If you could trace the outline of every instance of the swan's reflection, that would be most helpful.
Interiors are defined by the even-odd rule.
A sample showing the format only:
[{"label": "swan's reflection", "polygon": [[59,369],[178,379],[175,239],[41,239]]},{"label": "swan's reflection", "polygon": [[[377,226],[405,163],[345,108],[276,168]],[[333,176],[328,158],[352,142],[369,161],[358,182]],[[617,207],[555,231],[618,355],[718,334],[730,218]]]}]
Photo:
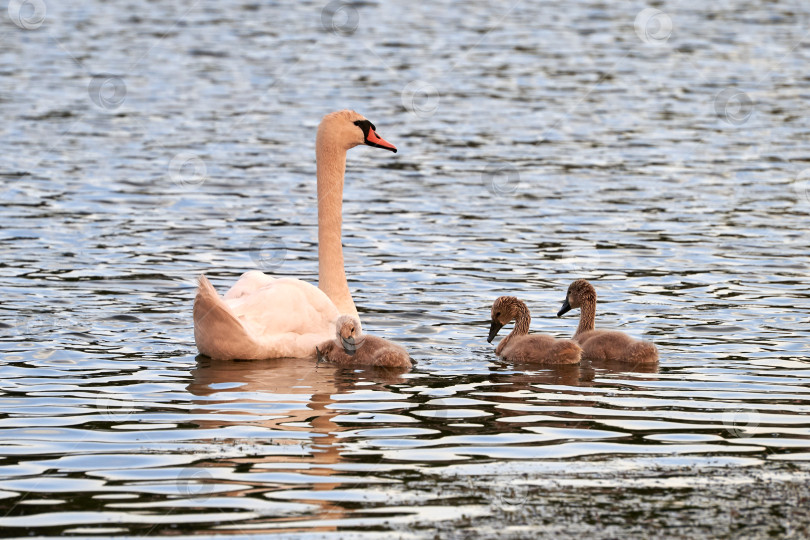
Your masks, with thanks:
[{"label": "swan's reflection", "polygon": [[[198,407],[193,413],[199,426],[208,429],[242,425],[259,426],[291,434],[289,439],[273,439],[274,444],[301,444],[302,439],[307,442],[308,450],[280,455],[254,455],[227,460],[231,464],[250,467],[250,473],[278,469],[328,477],[346,473],[335,469],[334,465],[349,460],[341,455],[343,447],[339,440],[339,433],[357,428],[338,424],[332,420],[346,411],[337,406],[336,396],[355,390],[385,390],[387,384],[402,383],[402,371],[380,370],[345,370],[324,363],[317,365],[312,359],[290,359],[259,361],[214,361],[204,356],[198,356],[196,368],[191,371],[192,381],[186,389],[201,399],[193,400]],[[260,481],[251,489],[272,492],[303,488],[318,491],[351,488],[344,482],[318,482],[307,486],[270,484]],[[313,496],[321,508],[313,519],[336,519],[348,511],[336,503]],[[328,527],[313,530],[334,530]]]},{"label": "swan's reflection", "polygon": [[[404,370],[374,369],[349,370],[322,363],[318,365],[311,359],[290,359],[258,361],[214,361],[200,354],[197,358],[197,367],[191,371],[192,381],[187,388],[193,395],[207,398],[195,401],[201,408],[195,412],[220,413],[224,410],[246,416],[244,420],[234,419],[231,413],[226,420],[215,414],[197,422],[201,427],[212,428],[249,423],[275,430],[290,432],[303,432],[312,434],[312,441],[320,450],[312,456],[316,463],[336,463],[339,459],[339,449],[334,443],[338,432],[351,429],[332,422],[333,418],[345,412],[333,406],[337,401],[334,396],[356,390],[384,390],[387,384],[401,383]],[[268,404],[265,408],[255,406],[257,404]]]},{"label": "swan's reflection", "polygon": [[[332,465],[340,461],[340,453],[335,441],[335,433],[343,429],[331,421],[338,413],[328,408],[338,387],[334,370],[320,368],[312,360],[296,359],[258,361],[216,361],[198,355],[196,368],[191,371],[193,379],[187,389],[194,395],[207,398],[194,401],[201,407],[193,411],[200,426],[207,429],[238,425],[257,425],[291,434],[289,438],[272,440],[276,444],[303,445],[300,454],[295,452],[278,455],[252,456],[231,460],[237,463],[250,465],[252,471],[261,471],[255,464],[299,463],[303,471],[313,464]],[[340,483],[315,484],[315,489],[335,489]],[[325,468],[315,473],[327,476],[334,472],[330,468]],[[325,511],[334,511],[328,504],[321,508]]]}]

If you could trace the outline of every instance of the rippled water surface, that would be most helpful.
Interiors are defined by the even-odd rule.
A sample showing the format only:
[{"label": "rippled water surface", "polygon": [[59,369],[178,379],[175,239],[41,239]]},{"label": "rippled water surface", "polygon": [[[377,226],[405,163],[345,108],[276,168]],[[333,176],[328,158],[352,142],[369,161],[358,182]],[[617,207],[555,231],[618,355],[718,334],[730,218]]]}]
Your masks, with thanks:
[{"label": "rippled water surface", "polygon": [[[463,2],[448,4],[213,2],[58,2],[12,2],[0,28],[0,289],[0,536],[258,535],[276,531],[289,537],[644,536],[806,536],[810,462],[808,287],[810,205],[807,104],[810,6],[796,1],[663,2],[651,11],[637,2]],[[405,345],[419,364],[410,373],[340,370],[308,361],[214,362],[195,354],[191,315],[196,276],[205,272],[221,292],[250,268],[317,281],[314,132],[321,115],[341,107],[359,110],[401,151],[395,155],[365,147],[350,151],[344,199],[345,268],[366,329]],[[599,291],[598,324],[657,342],[661,362],[650,367],[592,362],[554,369],[500,363],[486,340],[491,302],[502,293],[523,297],[533,313],[533,331],[570,336],[578,313],[554,317],[570,281],[588,277]]]}]

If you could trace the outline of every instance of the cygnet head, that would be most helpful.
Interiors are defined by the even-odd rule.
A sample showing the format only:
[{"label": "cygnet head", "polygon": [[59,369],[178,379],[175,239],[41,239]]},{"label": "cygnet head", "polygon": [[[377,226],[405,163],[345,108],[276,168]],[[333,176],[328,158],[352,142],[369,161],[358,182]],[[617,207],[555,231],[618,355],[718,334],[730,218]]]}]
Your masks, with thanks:
[{"label": "cygnet head", "polygon": [[565,300],[557,314],[558,318],[569,311],[569,310],[579,308],[586,303],[596,303],[596,292],[593,286],[587,280],[579,279],[569,285]]},{"label": "cygnet head", "polygon": [[341,315],[336,322],[336,336],[341,345],[346,353],[353,356],[362,344],[364,339],[360,322],[357,318],[349,315]]},{"label": "cygnet head", "polygon": [[521,301],[517,298],[513,296],[500,296],[494,302],[491,311],[491,325],[489,335],[487,340],[490,344],[501,328],[510,322],[515,319]]}]

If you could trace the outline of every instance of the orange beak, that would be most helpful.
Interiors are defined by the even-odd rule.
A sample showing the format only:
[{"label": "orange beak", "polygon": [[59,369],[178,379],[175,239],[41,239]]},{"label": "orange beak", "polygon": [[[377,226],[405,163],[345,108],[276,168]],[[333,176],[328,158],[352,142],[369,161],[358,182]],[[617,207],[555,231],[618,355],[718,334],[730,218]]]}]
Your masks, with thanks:
[{"label": "orange beak", "polygon": [[397,152],[397,148],[394,145],[380,137],[379,137],[374,129],[369,129],[368,133],[365,139],[365,144],[370,146],[377,147],[393,151],[395,153]]}]

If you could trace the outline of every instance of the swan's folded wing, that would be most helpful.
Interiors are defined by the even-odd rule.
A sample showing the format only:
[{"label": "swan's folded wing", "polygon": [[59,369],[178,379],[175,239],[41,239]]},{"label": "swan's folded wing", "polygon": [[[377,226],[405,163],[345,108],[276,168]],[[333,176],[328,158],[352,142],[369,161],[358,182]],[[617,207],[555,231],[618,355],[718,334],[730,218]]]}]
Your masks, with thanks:
[{"label": "swan's folded wing", "polygon": [[295,356],[299,357],[314,355],[314,346],[334,337],[335,328],[334,324],[339,314],[337,309],[328,297],[317,287],[297,279],[289,278],[280,278],[249,295],[226,301],[231,310],[259,346],[267,357]]},{"label": "swan's folded wing", "polygon": [[[273,278],[266,276],[269,280],[266,285],[247,293],[247,287],[241,290],[246,293],[222,300],[208,280],[202,276],[195,304],[195,338],[201,353],[216,359],[258,359],[288,357],[306,357],[314,355],[316,345],[333,338],[335,330],[334,323],[340,313],[328,297],[316,287],[300,280],[289,278]],[[259,276],[250,277],[254,282],[263,279]]]},{"label": "swan's folded wing", "polygon": [[273,283],[277,279],[257,270],[245,272],[233,286],[228,290],[224,296],[225,301],[248,296],[265,287]]},{"label": "swan's folded wing", "polygon": [[300,280],[291,278],[280,278],[248,295],[225,301],[234,314],[243,324],[251,335],[272,335],[292,332],[297,334],[320,333],[326,329],[334,334],[334,323],[338,315],[337,310],[327,296],[316,287]]}]

